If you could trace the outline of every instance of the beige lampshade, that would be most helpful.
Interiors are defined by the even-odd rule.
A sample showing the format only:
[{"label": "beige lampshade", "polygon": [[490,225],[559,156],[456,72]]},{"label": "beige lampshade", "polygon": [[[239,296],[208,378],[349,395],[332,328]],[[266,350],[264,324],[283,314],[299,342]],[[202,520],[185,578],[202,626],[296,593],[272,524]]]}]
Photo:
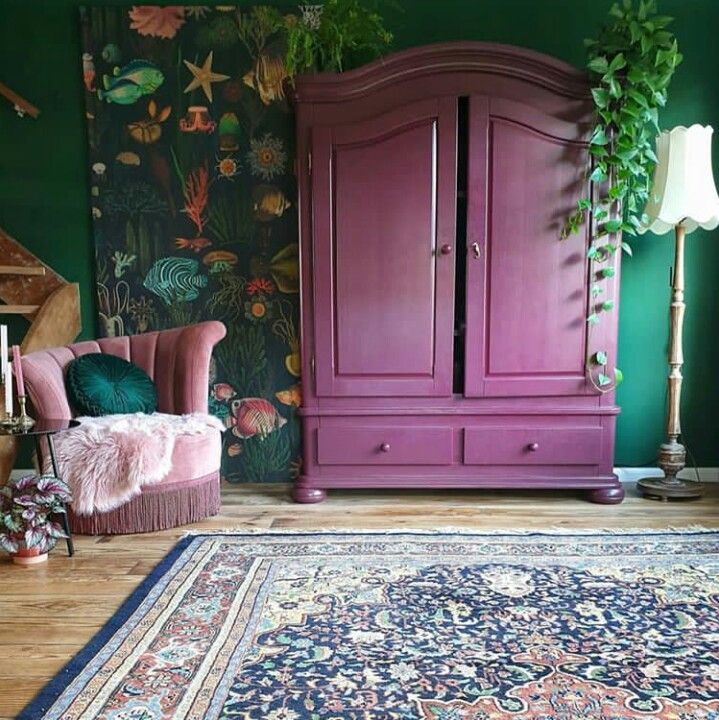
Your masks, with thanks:
[{"label": "beige lampshade", "polygon": [[685,227],[687,234],[699,227],[712,230],[719,225],[719,198],[713,176],[711,161],[711,144],[713,127],[695,124],[688,128],[681,126],[660,133],[656,140],[656,153],[658,161],[655,171],[653,186],[645,210],[648,220],[639,230],[640,234],[649,230],[656,234],[664,234],[679,225]]}]

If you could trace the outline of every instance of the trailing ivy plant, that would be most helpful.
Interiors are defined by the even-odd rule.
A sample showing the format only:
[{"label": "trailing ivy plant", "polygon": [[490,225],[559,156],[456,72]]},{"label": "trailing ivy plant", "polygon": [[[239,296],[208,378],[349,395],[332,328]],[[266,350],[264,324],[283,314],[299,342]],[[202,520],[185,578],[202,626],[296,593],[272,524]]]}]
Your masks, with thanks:
[{"label": "trailing ivy plant", "polygon": [[297,74],[308,71],[343,71],[349,56],[356,53],[364,53],[377,57],[392,43],[393,35],[385,28],[383,19],[377,10],[378,0],[326,0],[323,4],[301,5],[302,16],[298,22],[287,24],[287,47],[286,62],[288,74],[292,78]]},{"label": "trailing ivy plant", "polygon": [[[643,210],[650,193],[653,173],[657,160],[653,149],[654,139],[659,130],[658,111],[666,104],[668,87],[676,68],[682,60],[675,37],[667,28],[674,18],[657,14],[656,0],[640,0],[637,6],[630,0],[611,6],[611,19],[600,31],[596,39],[584,40],[588,50],[587,67],[593,87],[592,94],[598,120],[588,145],[591,158],[589,176],[590,194],[578,201],[574,212],[568,217],[562,232],[562,240],[576,233],[584,222],[591,221],[594,231],[587,257],[596,271],[591,291],[592,307],[587,320],[590,329],[599,323],[601,313],[613,310],[614,300],[602,299],[603,281],[614,276],[616,255],[620,248],[631,256],[632,250],[628,242],[622,240],[623,234],[634,235],[645,219]],[[621,382],[622,373],[614,368],[612,380],[608,372],[606,352],[600,351],[588,358],[587,371],[589,379],[599,391],[608,392]]]}]

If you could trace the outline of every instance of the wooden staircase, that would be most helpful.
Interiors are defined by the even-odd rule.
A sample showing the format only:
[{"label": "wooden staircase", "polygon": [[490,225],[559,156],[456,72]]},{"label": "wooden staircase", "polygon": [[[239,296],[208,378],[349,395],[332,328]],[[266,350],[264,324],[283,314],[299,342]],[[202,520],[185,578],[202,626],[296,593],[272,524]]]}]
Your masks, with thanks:
[{"label": "wooden staircase", "polygon": [[[29,326],[20,346],[23,354],[46,348],[65,345],[75,341],[81,330],[79,288],[76,283],[69,283],[0,228],[0,293],[0,315],[19,315],[28,320]],[[13,437],[0,437],[0,485],[6,481],[17,457],[19,442]],[[0,403],[4,403],[4,398],[0,398]]]}]

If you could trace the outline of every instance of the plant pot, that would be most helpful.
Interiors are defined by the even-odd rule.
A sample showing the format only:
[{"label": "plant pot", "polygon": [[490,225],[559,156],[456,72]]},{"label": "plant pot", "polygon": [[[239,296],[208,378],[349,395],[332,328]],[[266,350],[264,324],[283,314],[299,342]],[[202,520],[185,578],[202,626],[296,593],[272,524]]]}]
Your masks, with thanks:
[{"label": "plant pot", "polygon": [[41,554],[37,548],[20,548],[17,553],[13,554],[13,563],[25,566],[38,564],[47,561],[48,556],[47,552]]}]

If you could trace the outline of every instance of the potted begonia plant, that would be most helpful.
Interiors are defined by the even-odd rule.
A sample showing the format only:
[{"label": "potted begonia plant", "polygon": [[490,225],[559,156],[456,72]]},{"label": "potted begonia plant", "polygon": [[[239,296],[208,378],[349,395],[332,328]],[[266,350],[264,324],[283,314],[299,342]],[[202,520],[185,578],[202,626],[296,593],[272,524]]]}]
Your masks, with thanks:
[{"label": "potted begonia plant", "polygon": [[0,546],[10,554],[16,564],[25,565],[35,564],[46,560],[48,552],[54,547],[58,539],[67,537],[62,525],[56,518],[66,512],[65,505],[72,500],[68,485],[52,475],[29,475],[16,479],[12,479],[4,486],[0,488]]}]

